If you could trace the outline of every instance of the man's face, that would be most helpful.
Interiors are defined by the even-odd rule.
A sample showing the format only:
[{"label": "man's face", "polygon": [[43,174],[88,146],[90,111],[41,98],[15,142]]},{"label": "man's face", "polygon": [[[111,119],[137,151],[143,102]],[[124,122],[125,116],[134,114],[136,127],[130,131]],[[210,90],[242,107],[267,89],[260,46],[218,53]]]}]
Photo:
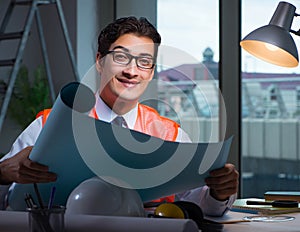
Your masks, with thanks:
[{"label": "man's face", "polygon": [[[152,80],[154,72],[154,68],[149,69],[145,69],[138,67],[136,58],[133,58],[129,64],[122,64],[123,54],[127,55],[131,55],[137,57],[137,56],[141,57],[139,64],[144,64],[145,61],[154,59],[154,43],[149,37],[139,37],[133,34],[126,34],[119,37],[110,47],[110,51],[120,52],[122,53],[110,53],[100,60],[99,53],[97,56],[97,66],[101,77],[100,80],[100,96],[112,109],[116,102],[120,102],[134,106],[147,87],[150,81]],[[121,61],[121,64],[116,61]],[[115,62],[114,59],[114,54],[115,55]]]}]

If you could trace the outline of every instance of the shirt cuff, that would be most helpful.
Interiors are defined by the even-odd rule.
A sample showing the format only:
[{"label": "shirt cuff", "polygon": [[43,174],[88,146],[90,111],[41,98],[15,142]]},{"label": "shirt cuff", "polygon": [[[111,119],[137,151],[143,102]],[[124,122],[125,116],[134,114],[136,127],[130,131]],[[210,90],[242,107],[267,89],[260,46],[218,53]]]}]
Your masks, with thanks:
[{"label": "shirt cuff", "polygon": [[207,186],[203,186],[186,192],[179,195],[180,199],[180,200],[184,200],[193,202],[197,204],[201,208],[204,215],[209,216],[221,216],[225,214],[231,207],[236,198],[236,194],[230,196],[228,200],[223,201],[219,201],[214,198],[210,195],[210,191],[208,187]]}]

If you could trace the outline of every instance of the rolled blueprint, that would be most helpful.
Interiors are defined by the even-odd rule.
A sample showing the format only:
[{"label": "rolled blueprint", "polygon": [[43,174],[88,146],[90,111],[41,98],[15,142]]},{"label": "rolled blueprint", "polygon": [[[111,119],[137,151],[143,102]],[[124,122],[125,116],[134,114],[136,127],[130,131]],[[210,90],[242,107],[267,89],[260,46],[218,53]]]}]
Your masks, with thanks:
[{"label": "rolled blueprint", "polygon": [[[60,205],[65,205],[69,195],[75,187],[83,181],[92,177],[97,176],[112,184],[125,188],[135,189],[144,202],[179,192],[205,185],[204,179],[209,175],[209,171],[224,166],[227,159],[232,138],[218,143],[182,143],[165,141],[158,138],[125,128],[120,127],[89,117],[88,112],[94,107],[95,101],[94,93],[85,85],[78,83],[70,83],[62,89],[55,103],[44,127],[30,155],[30,159],[49,166],[50,170],[58,175],[57,181],[53,183],[43,183],[38,185],[42,197],[47,203],[52,186],[56,186],[56,193],[53,204]],[[9,205],[14,210],[25,210],[24,194],[29,193],[35,196],[33,184],[15,184],[9,195]]]},{"label": "rolled blueprint", "polygon": [[[110,232],[116,231],[121,232],[155,232],[159,231],[168,232],[199,232],[198,228],[195,222],[190,219],[171,219],[151,218],[111,216],[85,215],[70,215],[66,214],[65,217],[65,232],[83,232],[81,231],[97,232],[101,231]],[[28,217],[27,213],[23,212],[0,211],[0,225],[1,231],[10,232],[21,232],[28,231]]]}]

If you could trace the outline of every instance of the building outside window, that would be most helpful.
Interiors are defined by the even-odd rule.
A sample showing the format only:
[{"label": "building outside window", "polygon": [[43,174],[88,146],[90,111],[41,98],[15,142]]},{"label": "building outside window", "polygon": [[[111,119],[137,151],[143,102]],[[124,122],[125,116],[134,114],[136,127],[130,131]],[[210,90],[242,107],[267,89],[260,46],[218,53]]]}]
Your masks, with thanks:
[{"label": "building outside window", "polygon": [[158,14],[157,27],[162,36],[162,44],[158,58],[158,89],[159,103],[158,108],[161,114],[176,120],[180,123],[183,129],[187,131],[193,141],[218,141],[218,112],[219,105],[218,68],[219,51],[218,28],[218,1],[194,0],[175,2],[171,0],[157,0]]},{"label": "building outside window", "polygon": [[[163,51],[171,51],[171,56],[167,58],[167,52],[162,52],[159,57],[158,78],[160,103],[158,107],[161,114],[179,121],[189,134],[193,141],[214,141],[219,139],[217,133],[211,131],[218,131],[218,110],[219,106],[218,95],[219,26],[218,21],[219,8],[218,1],[199,0],[174,3],[170,0],[157,0],[158,16],[157,25],[162,37]],[[263,197],[264,191],[275,190],[300,190],[300,142],[300,67],[294,68],[284,68],[267,63],[254,57],[242,50],[241,76],[242,116],[242,145],[241,155],[242,197]],[[242,37],[259,27],[268,24],[279,2],[266,0],[243,0],[241,12]],[[300,19],[294,18],[292,28],[297,31],[300,27]],[[293,36],[299,50],[300,48],[300,37]],[[299,1],[295,0],[288,1],[296,6],[300,10]],[[186,12],[182,18],[178,16]]]}]

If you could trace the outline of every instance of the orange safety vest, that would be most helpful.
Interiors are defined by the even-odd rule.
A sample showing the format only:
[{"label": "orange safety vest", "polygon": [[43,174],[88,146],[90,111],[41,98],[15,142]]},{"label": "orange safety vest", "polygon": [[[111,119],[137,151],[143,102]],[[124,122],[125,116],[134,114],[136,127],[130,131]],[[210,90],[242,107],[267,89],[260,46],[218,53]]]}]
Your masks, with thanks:
[{"label": "orange safety vest", "polygon": [[[157,137],[164,140],[171,141],[175,141],[178,134],[179,124],[167,118],[160,116],[156,110],[148,106],[139,103],[138,108],[138,114],[136,122],[134,128],[134,130],[153,136]],[[44,125],[52,109],[45,109],[37,114],[37,117],[43,116],[42,120],[42,124]],[[167,196],[153,201],[156,202],[174,202],[175,198],[175,194],[171,196]],[[93,108],[90,113],[91,117],[98,119],[98,116],[96,112],[95,108]]]}]

